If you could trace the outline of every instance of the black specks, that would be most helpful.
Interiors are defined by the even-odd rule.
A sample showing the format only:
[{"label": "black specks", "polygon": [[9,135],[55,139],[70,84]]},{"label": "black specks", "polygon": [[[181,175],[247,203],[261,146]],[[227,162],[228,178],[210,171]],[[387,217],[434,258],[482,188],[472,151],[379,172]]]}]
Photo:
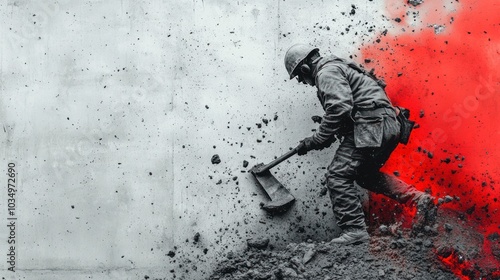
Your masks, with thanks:
[{"label": "black specks", "polygon": [[352,3],[351,8],[352,8],[349,14],[350,15],[355,15],[356,11],[356,6],[353,4]]},{"label": "black specks", "polygon": [[451,160],[450,158],[444,158],[446,159],[442,159],[441,162],[443,162],[447,164],[448,164],[452,161]]},{"label": "black specks", "polygon": [[221,160],[218,154],[216,154],[212,156],[211,160],[212,164],[217,164],[221,163]]}]

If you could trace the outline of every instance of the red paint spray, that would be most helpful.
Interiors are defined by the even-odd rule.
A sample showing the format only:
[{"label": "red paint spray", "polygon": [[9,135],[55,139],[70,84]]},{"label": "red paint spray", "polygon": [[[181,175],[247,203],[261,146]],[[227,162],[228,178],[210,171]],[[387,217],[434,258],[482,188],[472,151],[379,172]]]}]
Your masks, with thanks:
[{"label": "red paint spray", "polygon": [[[394,27],[372,44],[364,46],[361,51],[362,57],[373,61],[366,66],[376,68],[376,74],[384,78],[388,85],[387,92],[394,104],[409,108],[412,113],[411,119],[416,120],[420,128],[414,129],[409,145],[398,147],[383,169],[387,172],[399,171],[401,179],[416,186],[419,190],[429,190],[437,197],[449,196],[461,198],[458,202],[446,205],[464,214],[465,218],[479,223],[481,228],[476,229],[488,237],[500,232],[500,43],[500,3],[495,0],[426,1],[415,7],[402,0],[387,0],[387,15],[394,23]],[[500,257],[492,255],[491,239],[485,238],[482,254],[474,265],[481,266],[484,262],[497,267],[497,276],[500,265]],[[456,275],[462,275],[457,267]],[[442,260],[446,263],[451,260]]]}]

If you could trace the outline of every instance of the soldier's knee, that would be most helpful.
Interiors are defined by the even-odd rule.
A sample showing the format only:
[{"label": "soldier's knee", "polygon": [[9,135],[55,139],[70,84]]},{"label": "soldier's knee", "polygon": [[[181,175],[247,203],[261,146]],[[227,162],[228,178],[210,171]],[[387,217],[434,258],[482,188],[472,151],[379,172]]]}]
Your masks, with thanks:
[{"label": "soldier's knee", "polygon": [[354,176],[353,176],[352,172],[345,172],[345,170],[338,170],[340,171],[333,170],[329,170],[326,177],[327,187],[331,190],[344,187],[347,185],[353,184],[354,180]]}]

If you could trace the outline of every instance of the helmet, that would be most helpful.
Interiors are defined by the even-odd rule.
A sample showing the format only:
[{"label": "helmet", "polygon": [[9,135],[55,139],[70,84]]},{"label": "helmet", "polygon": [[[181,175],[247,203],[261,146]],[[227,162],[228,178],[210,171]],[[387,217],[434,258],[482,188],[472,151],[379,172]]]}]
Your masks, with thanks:
[{"label": "helmet", "polygon": [[303,44],[295,44],[289,48],[285,55],[285,66],[290,76],[290,79],[293,79],[294,76],[296,76],[295,71],[298,65],[314,51],[319,51],[319,49]]}]

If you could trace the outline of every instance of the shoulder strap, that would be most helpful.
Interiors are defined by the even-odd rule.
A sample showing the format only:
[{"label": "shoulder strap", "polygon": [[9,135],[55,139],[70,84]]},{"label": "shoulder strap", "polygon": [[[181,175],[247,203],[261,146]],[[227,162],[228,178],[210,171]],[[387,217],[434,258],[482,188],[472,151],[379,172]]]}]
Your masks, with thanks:
[{"label": "shoulder strap", "polygon": [[384,89],[385,89],[386,85],[385,81],[383,79],[379,79],[374,75],[372,71],[369,72],[365,70],[362,66],[359,66],[355,63],[353,61],[341,58],[334,55],[329,56],[333,59],[330,61],[338,62],[348,66],[349,67],[354,70],[371,78],[375,81],[376,81],[378,85]]},{"label": "shoulder strap", "polygon": [[367,76],[368,76],[377,82],[378,85],[384,89],[385,89],[386,85],[385,81],[382,79],[378,79],[371,70],[370,72],[369,72],[365,70],[362,66],[359,66],[355,63],[351,61],[345,61],[348,66],[353,69]]}]

